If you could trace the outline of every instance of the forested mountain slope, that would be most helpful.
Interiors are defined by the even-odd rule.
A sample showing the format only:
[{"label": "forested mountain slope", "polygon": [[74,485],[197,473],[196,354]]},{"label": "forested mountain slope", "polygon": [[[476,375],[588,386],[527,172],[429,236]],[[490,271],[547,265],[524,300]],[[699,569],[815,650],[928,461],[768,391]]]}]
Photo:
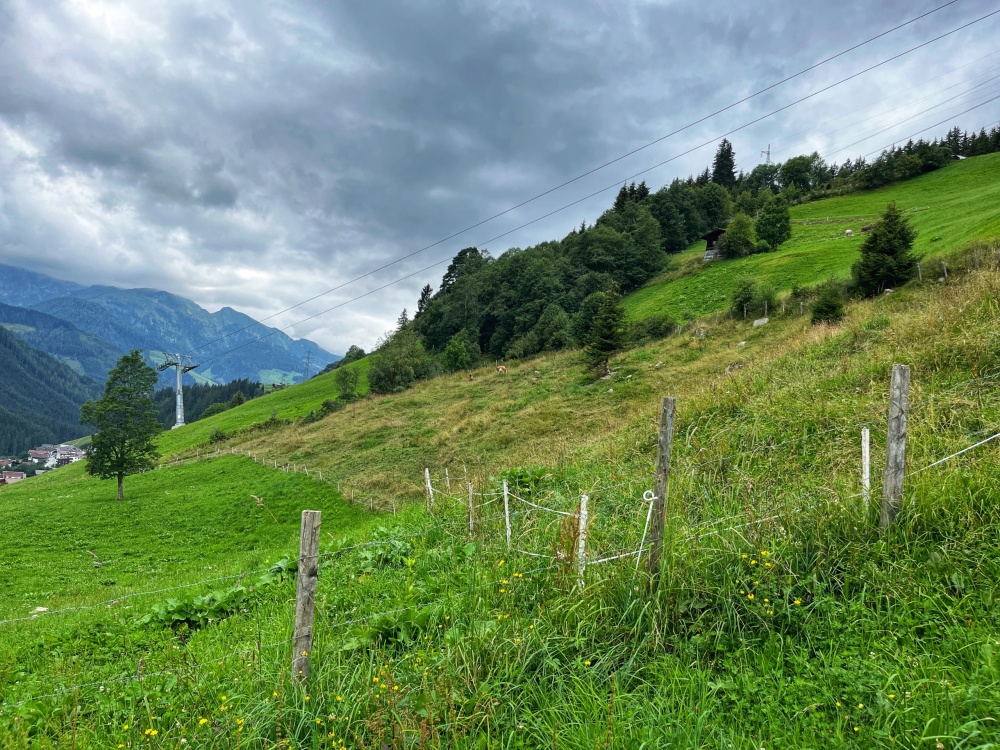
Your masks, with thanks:
[{"label": "forested mountain slope", "polygon": [[19,338],[34,348],[49,354],[70,367],[80,375],[84,375],[101,384],[124,351],[110,344],[99,337],[82,331],[68,321],[27,308],[0,303],[0,326],[7,328]]},{"label": "forested mountain slope", "polygon": [[0,325],[0,448],[0,455],[17,454],[41,443],[56,443],[88,434],[89,429],[79,424],[80,407],[86,400],[100,396],[100,389],[96,382],[80,376],[66,365],[44,353],[33,349],[13,335],[10,331]]}]

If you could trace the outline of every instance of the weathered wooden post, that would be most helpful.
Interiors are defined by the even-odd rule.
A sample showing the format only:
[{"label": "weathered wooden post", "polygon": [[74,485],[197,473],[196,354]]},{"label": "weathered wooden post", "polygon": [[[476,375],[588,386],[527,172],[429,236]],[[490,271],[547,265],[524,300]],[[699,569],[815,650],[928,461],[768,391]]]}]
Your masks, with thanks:
[{"label": "weathered wooden post", "polygon": [[445,467],[445,475],[447,492],[451,490],[450,481],[449,471],[447,467]]},{"label": "weathered wooden post", "polygon": [[947,282],[948,278],[948,269],[946,264],[944,260],[940,261],[943,273],[943,277],[946,282]]},{"label": "weathered wooden post", "polygon": [[312,647],[316,586],[318,574],[318,555],[321,521],[321,511],[304,510],[302,514],[300,538],[300,550],[296,589],[296,602],[293,641],[293,654],[292,673],[303,684],[308,680]]},{"label": "weathered wooden post", "polygon": [[862,429],[862,492],[864,505],[866,512],[870,509],[870,431],[868,427]]},{"label": "weathered wooden post", "polygon": [[427,511],[429,515],[433,515],[433,489],[430,476],[429,468],[425,468],[425,481],[427,493]]},{"label": "weathered wooden post", "polygon": [[506,539],[508,550],[511,548],[511,526],[509,504],[509,497],[507,480],[506,477],[503,481],[503,496],[506,532]]},{"label": "weathered wooden post", "polygon": [[649,539],[650,551],[646,561],[646,571],[652,575],[656,575],[660,569],[662,557],[662,550],[666,524],[665,501],[668,489],[676,400],[671,397],[665,397],[662,402],[659,431],[657,463],[656,468],[652,517]]},{"label": "weathered wooden post", "polygon": [[922,271],[921,264],[919,261],[917,264],[918,278],[918,280],[922,282]]},{"label": "weathered wooden post", "polygon": [[585,494],[581,496],[578,518],[579,522],[578,533],[578,547],[577,554],[578,576],[578,585],[582,589],[586,583],[584,579],[586,567],[586,548],[587,528],[589,516],[588,503],[589,497]]},{"label": "weathered wooden post", "polygon": [[905,462],[907,427],[908,395],[910,380],[910,367],[894,363],[892,371],[888,424],[887,448],[880,521],[880,526],[884,529],[895,522],[901,507]]}]

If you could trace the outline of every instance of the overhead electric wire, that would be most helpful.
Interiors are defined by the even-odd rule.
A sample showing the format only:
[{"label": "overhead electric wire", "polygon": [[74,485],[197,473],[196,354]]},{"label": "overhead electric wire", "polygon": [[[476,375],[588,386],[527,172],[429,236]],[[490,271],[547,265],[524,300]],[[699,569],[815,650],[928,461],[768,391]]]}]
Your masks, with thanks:
[{"label": "overhead electric wire", "polygon": [[[813,138],[824,138],[858,126],[870,120],[888,115],[951,90],[976,78],[1000,67],[997,65],[970,79],[938,90],[932,93],[888,110],[883,111],[831,131],[814,135]],[[984,86],[1000,78],[1000,73],[991,77],[962,92],[940,102],[907,119],[912,119],[943,105],[950,101],[963,97]],[[796,141],[788,146],[783,147],[778,151],[785,152],[791,151],[796,146],[809,140],[808,138]]]},{"label": "overhead electric wire", "polygon": [[[1000,99],[1000,94],[996,94],[989,99],[963,111],[949,116],[949,117],[934,124],[921,129],[907,136],[902,137],[896,140],[893,144],[889,144],[879,149],[874,150],[863,155],[864,158],[880,153],[887,150],[900,141],[907,141],[927,131],[945,124],[954,120],[955,118],[968,113],[999,99]],[[851,147],[849,146],[830,153],[832,155]],[[856,143],[863,142],[866,138]]]},{"label": "overhead electric wire", "polygon": [[[890,57],[809,94],[753,120],[712,138],[660,162],[590,193],[580,198],[491,238],[476,246],[484,246],[590,199],[654,170],[730,135],[753,125],[858,77],[994,16],[1000,14],[1000,8]],[[450,256],[373,289],[282,327],[273,329],[268,333],[228,349],[203,361],[203,365],[217,360],[224,356],[333,311],[451,261]],[[416,252],[382,267],[387,267],[415,254]],[[357,278],[370,276],[374,271]]]},{"label": "overhead electric wire", "polygon": [[[831,150],[827,151],[827,156],[838,154],[886,132],[890,131],[912,120],[922,117],[944,104],[964,96],[970,92],[962,92],[964,93],[950,98],[936,105],[930,107],[869,134],[845,146],[833,146]],[[950,115],[939,123],[927,127],[917,132],[922,132],[950,121],[960,116],[996,100],[999,96],[992,92],[988,92],[989,98],[970,108]],[[896,139],[904,141],[908,140],[910,136]]]},{"label": "overhead electric wire", "polygon": [[[915,85],[902,90],[892,95],[829,119],[824,122],[830,124],[867,110],[873,106],[893,100],[905,95],[910,92],[921,88],[934,81],[949,75],[969,66],[1000,53],[1000,48],[988,54],[974,59]],[[784,136],[775,141],[770,145],[781,144],[788,140],[814,131],[814,126]],[[964,80],[964,82],[972,81],[998,66],[991,66],[976,75]],[[793,146],[802,142],[801,140],[793,142]],[[791,147],[785,147],[779,150],[786,151]],[[945,87],[942,92],[952,87]],[[888,111],[895,111],[895,108]]]},{"label": "overhead electric wire", "polygon": [[444,243],[561,189],[712,118],[845,55],[954,4],[960,0],[951,0],[944,4],[904,22],[853,46],[799,71],[760,90],[628,152],[603,163],[574,177],[434,242],[311,297],[217,338],[191,350],[189,355],[262,323],[336,291]]}]

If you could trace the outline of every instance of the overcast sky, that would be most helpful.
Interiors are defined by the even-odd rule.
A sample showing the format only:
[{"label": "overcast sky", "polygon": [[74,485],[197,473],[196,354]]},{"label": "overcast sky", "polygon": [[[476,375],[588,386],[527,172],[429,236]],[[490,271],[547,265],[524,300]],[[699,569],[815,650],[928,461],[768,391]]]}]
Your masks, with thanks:
[{"label": "overcast sky", "polygon": [[[154,287],[185,296],[211,310],[229,305],[261,319],[465,228],[947,1],[834,2],[779,0],[736,3],[710,0],[387,2],[380,0],[190,1],[0,0],[0,261],[83,283]],[[591,221],[614,199],[614,188],[499,239],[493,238],[689,149],[880,61],[998,9],[996,1],[963,0],[530,204],[268,322],[286,326],[410,273],[413,278],[289,329],[341,354],[353,342],[368,348],[406,306],[412,313],[421,285],[439,283],[444,266],[419,271],[473,244],[498,253],[563,236],[583,219]],[[1000,18],[998,14],[730,136],[740,168],[752,169],[769,143],[775,160],[815,150],[832,162],[868,153],[942,120],[977,129],[1000,121],[1000,100],[959,115],[1000,92]],[[642,175],[653,189],[710,164],[714,143]]]}]

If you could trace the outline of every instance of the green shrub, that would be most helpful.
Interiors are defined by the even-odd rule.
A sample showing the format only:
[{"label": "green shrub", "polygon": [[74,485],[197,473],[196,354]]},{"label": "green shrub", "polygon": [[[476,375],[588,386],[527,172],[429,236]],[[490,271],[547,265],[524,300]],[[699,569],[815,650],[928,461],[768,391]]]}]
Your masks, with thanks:
[{"label": "green shrub", "polygon": [[640,345],[668,337],[673,331],[677,322],[667,314],[661,314],[631,323],[629,330],[629,340],[636,345]]},{"label": "green shrub", "polygon": [[822,287],[819,296],[814,303],[811,309],[811,320],[813,324],[820,322],[836,322],[842,319],[844,313],[843,292],[841,286],[835,282],[829,282]]}]

